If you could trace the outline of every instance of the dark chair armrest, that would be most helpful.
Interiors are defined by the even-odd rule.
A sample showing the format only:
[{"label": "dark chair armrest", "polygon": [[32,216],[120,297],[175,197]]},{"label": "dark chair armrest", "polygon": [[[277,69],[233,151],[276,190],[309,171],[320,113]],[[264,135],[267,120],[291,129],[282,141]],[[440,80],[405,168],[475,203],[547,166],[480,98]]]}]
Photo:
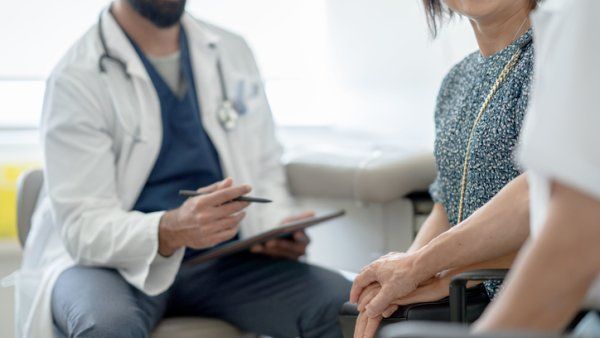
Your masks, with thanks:
[{"label": "dark chair armrest", "polygon": [[505,279],[509,269],[485,269],[483,270],[475,270],[462,273],[453,277],[450,286],[449,294],[450,300],[451,322],[464,323],[466,322],[466,304],[465,295],[468,281],[479,281],[494,280],[501,281]]},{"label": "dark chair armrest", "polygon": [[452,280],[455,281],[461,280],[462,281],[472,281],[495,280],[504,280],[509,270],[507,269],[482,269],[480,270],[476,270],[464,272],[453,277]]}]

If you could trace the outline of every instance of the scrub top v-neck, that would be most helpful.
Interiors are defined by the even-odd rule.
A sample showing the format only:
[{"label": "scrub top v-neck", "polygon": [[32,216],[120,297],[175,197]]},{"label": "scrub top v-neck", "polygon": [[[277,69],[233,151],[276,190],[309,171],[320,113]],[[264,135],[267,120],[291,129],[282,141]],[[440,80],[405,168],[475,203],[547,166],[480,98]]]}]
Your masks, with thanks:
[{"label": "scrub top v-neck", "polygon": [[[219,156],[202,123],[201,114],[193,73],[186,34],[182,26],[180,33],[181,75],[185,83],[185,90],[183,96],[179,97],[173,91],[137,45],[131,41],[145,67],[158,95],[160,103],[162,123],[162,142],[159,154],[152,170],[133,209],[145,213],[178,208],[186,198],[178,195],[179,190],[188,189],[195,189],[215,183],[223,178]],[[188,251],[185,256],[191,256],[192,252]]]}]

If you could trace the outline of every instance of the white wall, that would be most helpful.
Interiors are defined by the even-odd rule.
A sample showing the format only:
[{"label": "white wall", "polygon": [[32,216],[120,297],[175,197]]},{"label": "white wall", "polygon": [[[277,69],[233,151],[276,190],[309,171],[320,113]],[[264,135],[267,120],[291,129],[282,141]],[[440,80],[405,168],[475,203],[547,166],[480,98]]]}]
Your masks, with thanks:
[{"label": "white wall", "polygon": [[336,114],[343,125],[353,128],[359,128],[390,135],[406,142],[414,142],[418,144],[431,144],[433,137],[432,118],[436,94],[441,80],[450,67],[469,51],[475,48],[474,43],[465,21],[458,21],[445,28],[439,38],[433,41],[429,36],[421,1],[416,0],[327,0],[329,36],[331,50],[330,61],[333,66],[335,82],[340,94],[337,98],[339,105]]},{"label": "white wall", "polygon": [[[189,0],[188,10],[197,16],[243,34],[254,48],[265,79],[276,118],[281,125],[328,125],[366,129],[394,136],[400,135],[420,143],[431,143],[431,118],[435,96],[442,77],[452,64],[475,46],[465,21],[447,27],[436,41],[429,40],[420,0]],[[108,0],[19,0],[5,3],[0,14],[0,29],[8,33],[0,35],[0,45],[6,46],[0,56],[0,124],[7,120],[25,123],[29,114],[38,115],[42,99],[43,83],[34,84],[23,80],[43,81],[65,50],[97,20],[98,12],[108,4]],[[30,93],[22,88],[31,85]]]},{"label": "white wall", "polygon": [[0,56],[0,75],[4,78],[29,78],[38,79],[46,76],[60,57],[75,40],[97,20],[99,10],[109,1],[105,0],[54,0],[50,1],[42,0],[19,0],[17,1],[3,1],[0,13],[0,26],[3,32],[0,36],[0,45],[3,46]]},{"label": "white wall", "polygon": [[350,129],[361,129],[411,145],[431,145],[433,133],[432,115],[438,87],[444,75],[455,62],[477,48],[466,20],[456,20],[445,27],[436,41],[430,38],[420,0],[244,0],[238,10],[230,10],[240,4],[240,0],[191,0],[189,9],[196,15],[243,33],[254,48],[265,77],[274,113],[281,126],[326,125]]}]

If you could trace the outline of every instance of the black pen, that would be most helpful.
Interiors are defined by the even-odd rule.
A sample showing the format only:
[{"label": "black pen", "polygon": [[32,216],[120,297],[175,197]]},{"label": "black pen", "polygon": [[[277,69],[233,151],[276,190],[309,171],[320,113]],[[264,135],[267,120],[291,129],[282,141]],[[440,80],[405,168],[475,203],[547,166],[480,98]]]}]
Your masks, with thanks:
[{"label": "black pen", "polygon": [[[268,199],[261,198],[248,196],[241,196],[231,200],[234,201],[246,202],[255,203],[272,203],[272,201]],[[179,190],[179,195],[188,197],[192,197],[204,195],[206,194],[204,193],[192,190]]]}]

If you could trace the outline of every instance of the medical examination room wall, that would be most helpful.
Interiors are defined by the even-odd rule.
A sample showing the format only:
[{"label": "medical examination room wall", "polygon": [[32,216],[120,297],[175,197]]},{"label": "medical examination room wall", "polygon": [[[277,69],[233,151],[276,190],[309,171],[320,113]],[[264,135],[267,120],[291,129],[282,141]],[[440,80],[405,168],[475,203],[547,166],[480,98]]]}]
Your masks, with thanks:
[{"label": "medical examination room wall", "polygon": [[[475,44],[464,20],[453,23],[434,42],[429,38],[420,0],[188,0],[188,10],[198,17],[229,28],[245,36],[254,50],[263,74],[276,121],[280,127],[281,138],[288,149],[326,144],[356,145],[391,144],[398,147],[431,149],[433,138],[432,116],[436,93],[444,73],[465,54],[475,49]],[[64,52],[89,26],[97,21],[98,12],[110,2],[106,0],[2,0],[0,15],[0,112],[0,278],[18,266],[20,251],[15,238],[15,183],[20,171],[42,163],[36,128],[43,98],[44,80]],[[327,256],[326,250],[335,237],[336,229],[313,233],[315,245],[311,260],[335,266],[348,267]],[[0,289],[0,337],[10,336],[12,314],[11,289]],[[364,214],[357,219],[368,219],[370,214]]]}]

